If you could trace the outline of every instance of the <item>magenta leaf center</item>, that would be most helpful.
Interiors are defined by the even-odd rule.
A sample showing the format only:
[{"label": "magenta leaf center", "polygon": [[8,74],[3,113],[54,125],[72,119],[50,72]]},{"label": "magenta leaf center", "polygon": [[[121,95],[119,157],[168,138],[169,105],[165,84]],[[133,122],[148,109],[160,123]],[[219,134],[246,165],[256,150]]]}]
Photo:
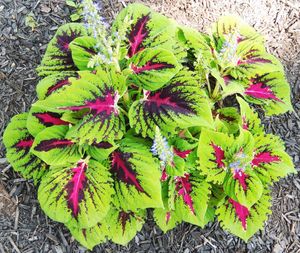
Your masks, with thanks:
[{"label": "magenta leaf center", "polygon": [[84,105],[78,106],[72,106],[59,108],[65,110],[79,111],[83,109],[89,109],[90,112],[94,115],[98,115],[104,113],[108,116],[112,114],[113,113],[116,115],[118,115],[117,103],[119,98],[119,96],[117,92],[116,91],[114,95],[108,92],[104,98],[98,98],[94,100],[90,101],[86,101]]},{"label": "magenta leaf center", "polygon": [[191,194],[192,190],[192,186],[189,180],[190,175],[187,173],[182,177],[177,177],[175,178],[176,184],[176,190],[177,190],[179,195],[181,195],[186,205],[188,205],[189,208],[193,214],[195,214],[192,198],[190,194]]},{"label": "magenta leaf center", "polygon": [[247,225],[246,221],[250,213],[249,212],[248,208],[244,206],[230,198],[229,201],[230,204],[234,207],[235,211],[236,214],[239,220],[241,221],[243,229],[245,230],[247,229]]},{"label": "magenta leaf center", "polygon": [[48,127],[55,125],[69,125],[69,123],[60,119],[61,116],[59,114],[50,112],[45,112],[47,113],[33,113],[33,114],[37,119],[38,117],[39,122],[44,125]]},{"label": "magenta leaf center", "polygon": [[251,163],[253,167],[254,166],[260,166],[261,163],[266,163],[279,162],[280,160],[281,159],[277,156],[272,156],[270,152],[263,152],[256,154],[254,157],[254,158]]},{"label": "magenta leaf center", "polygon": [[216,160],[215,161],[217,164],[219,168],[224,168],[225,166],[224,162],[223,161],[224,157],[225,158],[224,152],[221,147],[216,145],[213,143],[211,143],[212,148],[213,147]]},{"label": "magenta leaf center", "polygon": [[257,82],[259,83],[253,83],[245,90],[245,94],[252,97],[260,99],[273,99],[280,102],[284,102],[283,101],[276,97],[276,96],[270,88],[270,87],[261,82]]},{"label": "magenta leaf center", "polygon": [[72,211],[73,216],[77,218],[80,209],[79,206],[80,202],[83,200],[84,196],[84,189],[87,183],[87,179],[85,173],[88,167],[88,165],[84,162],[82,161],[78,162],[78,163],[76,167],[71,169],[73,174],[71,179],[66,186],[67,194],[67,200],[68,206]]}]

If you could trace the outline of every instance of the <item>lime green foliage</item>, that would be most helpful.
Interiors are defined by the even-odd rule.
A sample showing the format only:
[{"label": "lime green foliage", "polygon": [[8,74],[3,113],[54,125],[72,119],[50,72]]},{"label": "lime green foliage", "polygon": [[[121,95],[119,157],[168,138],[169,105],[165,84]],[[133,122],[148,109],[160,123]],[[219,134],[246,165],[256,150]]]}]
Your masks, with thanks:
[{"label": "lime green foliage", "polygon": [[208,34],[201,33],[190,28],[179,26],[175,21],[161,15],[140,4],[132,4],[122,10],[113,23],[111,29],[99,13],[102,6],[94,4],[92,0],[84,0],[80,5],[68,0],[67,5],[79,9],[78,15],[70,17],[77,20],[82,15],[85,23],[72,23],[61,26],[50,42],[40,65],[37,70],[42,79],[36,86],[38,100],[32,105],[28,112],[14,116],[4,132],[3,141],[7,151],[7,158],[14,169],[27,179],[33,179],[38,186],[38,199],[43,210],[52,219],[65,224],[76,240],[89,249],[108,240],[125,246],[140,231],[146,220],[147,208],[153,208],[154,221],[165,232],[184,222],[203,227],[216,217],[225,229],[247,241],[255,233],[262,228],[270,211],[271,200],[269,188],[273,183],[295,171],[291,158],[285,151],[284,144],[277,136],[266,134],[257,113],[247,103],[259,105],[269,115],[282,113],[292,109],[290,101],[290,90],[280,62],[265,50],[263,37],[252,28],[236,17],[223,17],[213,25]]}]

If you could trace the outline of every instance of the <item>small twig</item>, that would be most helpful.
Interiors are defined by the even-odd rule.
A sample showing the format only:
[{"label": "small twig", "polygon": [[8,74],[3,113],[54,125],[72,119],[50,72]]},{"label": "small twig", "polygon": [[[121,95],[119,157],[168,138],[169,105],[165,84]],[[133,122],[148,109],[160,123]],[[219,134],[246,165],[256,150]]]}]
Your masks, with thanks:
[{"label": "small twig", "polygon": [[218,247],[216,246],[209,241],[211,240],[209,240],[205,237],[203,235],[200,237],[202,237],[204,241],[204,245],[207,243],[215,249]]},{"label": "small twig", "polygon": [[17,253],[21,253],[19,249],[15,243],[14,243],[13,239],[9,236],[7,237],[13,247]]},{"label": "small twig", "polygon": [[0,251],[1,253],[5,253],[3,245],[0,243]]},{"label": "small twig", "polygon": [[19,217],[19,207],[17,206],[15,214],[15,217],[14,230],[17,230],[18,229]]},{"label": "small twig", "polygon": [[36,4],[35,5],[32,10],[34,10],[39,4],[41,0],[38,0]]},{"label": "small twig", "polygon": [[6,164],[7,163],[7,159],[5,158],[0,158],[0,164]]}]

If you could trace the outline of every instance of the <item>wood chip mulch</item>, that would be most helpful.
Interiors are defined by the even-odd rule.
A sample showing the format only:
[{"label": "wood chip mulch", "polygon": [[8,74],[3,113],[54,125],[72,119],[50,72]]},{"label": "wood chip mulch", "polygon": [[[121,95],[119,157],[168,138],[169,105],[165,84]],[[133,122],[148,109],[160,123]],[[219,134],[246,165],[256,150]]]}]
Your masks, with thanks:
[{"label": "wood chip mulch", "polygon": [[[295,112],[276,117],[271,117],[264,120],[267,131],[280,135],[286,143],[288,153],[292,156],[298,172],[300,169],[300,11],[300,0],[229,0],[225,1],[209,0],[145,0],[140,1],[160,12],[175,19],[180,23],[188,25],[203,31],[222,14],[235,13],[241,16],[258,30],[266,36],[268,51],[278,56],[284,65],[291,88]],[[264,231],[259,232],[247,243],[223,231],[217,222],[210,224],[203,229],[187,224],[182,224],[166,234],[162,233],[151,218],[132,242],[125,247],[110,243],[96,247],[93,252],[121,253],[152,252],[181,252],[185,253],[196,252],[249,252],[300,253],[300,178],[299,173],[277,182],[272,190],[273,200],[273,213],[267,222]],[[65,4],[65,0],[0,0],[0,137],[10,118],[15,114],[26,111],[36,98],[35,89],[38,79],[35,69],[39,63],[49,41],[60,24],[67,22],[71,11]],[[40,209],[32,182],[24,180],[6,163],[4,147],[0,138],[0,253],[20,252],[25,253],[80,253],[86,251],[70,235],[67,229],[60,224],[49,220]],[[103,12],[109,22],[122,7],[132,1],[103,0]],[[33,28],[28,27],[25,21],[28,16],[32,16]]]}]

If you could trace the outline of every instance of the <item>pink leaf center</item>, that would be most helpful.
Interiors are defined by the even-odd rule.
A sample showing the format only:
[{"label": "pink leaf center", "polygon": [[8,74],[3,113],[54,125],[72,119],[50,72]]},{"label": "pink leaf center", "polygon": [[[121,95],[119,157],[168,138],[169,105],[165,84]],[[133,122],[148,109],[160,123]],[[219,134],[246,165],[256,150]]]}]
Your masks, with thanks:
[{"label": "pink leaf center", "polygon": [[193,150],[187,150],[181,151],[175,148],[173,148],[174,153],[178,156],[182,158],[187,158],[188,156],[192,151]]},{"label": "pink leaf center", "polygon": [[244,206],[230,198],[229,201],[230,205],[231,203],[233,207],[234,207],[236,215],[237,215],[242,224],[243,229],[245,230],[247,229],[247,225],[246,221],[250,213],[249,212],[248,208]]},{"label": "pink leaf center", "polygon": [[92,101],[86,101],[84,105],[78,106],[72,106],[59,108],[65,110],[79,111],[83,109],[89,109],[89,110],[92,114],[97,115],[104,112],[107,116],[111,115],[113,112],[116,116],[118,113],[117,104],[119,97],[117,92],[113,95],[109,93],[103,98],[98,98]]},{"label": "pink leaf center", "polygon": [[234,176],[233,178],[237,180],[238,180],[244,191],[248,190],[247,189],[247,185],[246,180],[249,176],[246,174],[241,170],[235,170],[234,172]]},{"label": "pink leaf center", "polygon": [[161,180],[162,181],[166,181],[168,177],[168,176],[165,169],[163,169],[161,177],[160,181]]},{"label": "pink leaf center", "polygon": [[49,112],[45,113],[34,113],[33,115],[44,125],[48,127],[50,126],[57,125],[69,125],[69,123],[60,119],[60,115],[55,113]]},{"label": "pink leaf center", "polygon": [[258,166],[262,163],[266,163],[279,162],[280,160],[281,159],[277,156],[272,156],[270,152],[262,152],[257,154],[256,154],[253,159],[251,163],[252,163],[252,166]]},{"label": "pink leaf center", "polygon": [[21,140],[16,144],[15,145],[16,148],[21,149],[26,149],[31,148],[32,144],[33,146],[34,139],[28,138],[30,139]]},{"label": "pink leaf center", "polygon": [[246,130],[250,129],[249,128],[245,115],[244,117],[243,115],[242,120],[242,128]]},{"label": "pink leaf center", "polygon": [[176,184],[176,189],[178,192],[178,194],[182,196],[185,203],[186,204],[187,204],[192,213],[195,214],[192,198],[190,194],[191,194],[192,190],[192,186],[189,180],[190,175],[187,173],[182,177],[177,177],[175,178]]},{"label": "pink leaf center", "polygon": [[149,95],[146,100],[148,104],[153,103],[158,107],[164,106],[177,107],[177,103],[171,101],[171,97],[165,96],[167,97],[162,97],[160,92],[157,92],[152,95],[149,94]]},{"label": "pink leaf center", "polygon": [[222,160],[225,158],[224,153],[224,152],[221,147],[216,145],[213,143],[211,143],[212,148],[213,147],[216,159],[216,162],[219,168],[224,168],[225,166],[224,162]]},{"label": "pink leaf center", "polygon": [[73,174],[71,179],[66,186],[67,193],[67,200],[68,206],[72,211],[73,216],[77,218],[80,209],[79,206],[80,202],[83,200],[84,196],[84,189],[86,185],[87,181],[87,179],[85,173],[88,167],[88,166],[85,162],[81,161],[79,162],[78,162],[76,167],[71,169]]},{"label": "pink leaf center", "polygon": [[170,211],[166,213],[166,223],[167,225],[170,219],[171,215]]},{"label": "pink leaf center", "polygon": [[252,97],[260,99],[273,99],[280,102],[284,102],[283,101],[276,97],[276,96],[270,88],[263,83],[261,82],[252,84],[246,89],[245,94]]}]

